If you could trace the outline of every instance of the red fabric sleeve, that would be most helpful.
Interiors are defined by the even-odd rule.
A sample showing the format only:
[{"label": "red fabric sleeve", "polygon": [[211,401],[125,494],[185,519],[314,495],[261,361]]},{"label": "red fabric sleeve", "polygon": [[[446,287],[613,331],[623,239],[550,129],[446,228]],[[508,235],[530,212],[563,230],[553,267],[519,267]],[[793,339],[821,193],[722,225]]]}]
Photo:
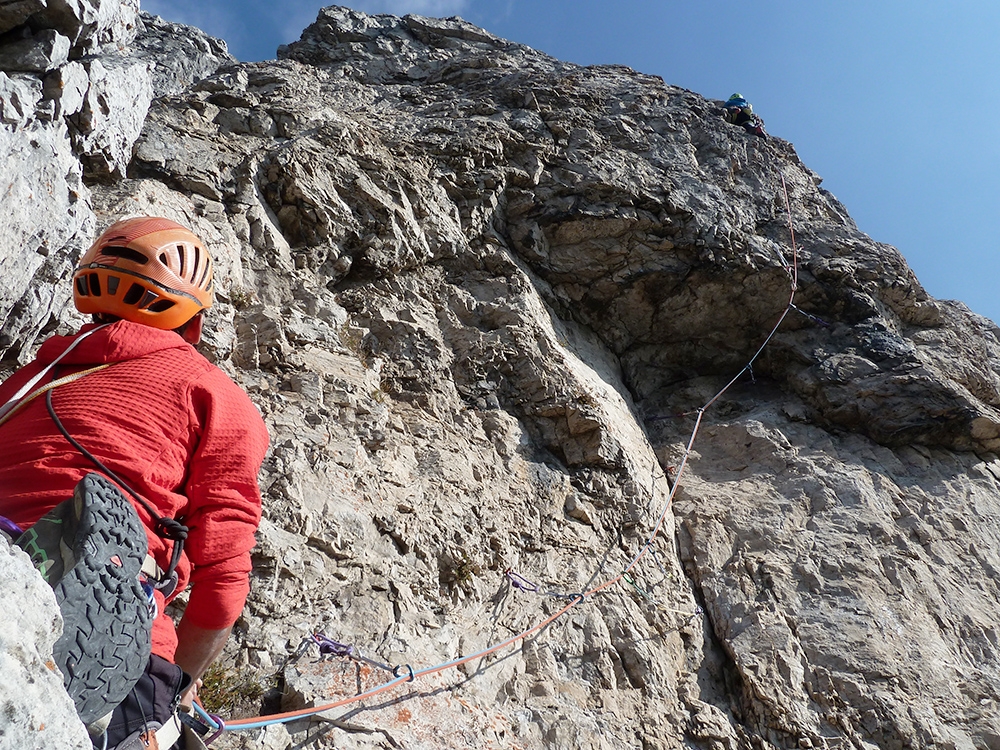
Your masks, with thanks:
[{"label": "red fabric sleeve", "polygon": [[190,503],[184,521],[191,529],[184,549],[193,566],[190,598],[185,614],[194,624],[207,629],[221,629],[234,624],[242,610],[249,589],[250,551],[255,543],[254,535],[261,519],[261,498],[258,483],[258,473],[268,444],[268,434],[260,415],[245,393],[222,372],[214,369],[196,381],[191,390],[192,422],[200,431],[184,491]]},{"label": "red fabric sleeve", "polygon": [[248,575],[250,567],[250,559],[248,553],[228,561],[238,570],[227,571],[225,564],[196,568],[192,576],[189,602],[185,612],[185,617],[198,627],[211,630],[219,630],[231,626],[239,616],[243,608],[249,589]]}]

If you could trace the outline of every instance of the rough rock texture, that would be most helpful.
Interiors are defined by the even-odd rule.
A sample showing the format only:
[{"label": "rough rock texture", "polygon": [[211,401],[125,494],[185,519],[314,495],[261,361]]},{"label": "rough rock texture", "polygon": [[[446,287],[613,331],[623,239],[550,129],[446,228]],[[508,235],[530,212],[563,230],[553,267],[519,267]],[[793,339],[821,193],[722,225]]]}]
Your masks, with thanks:
[{"label": "rough rock texture", "polygon": [[[20,288],[44,299],[22,304],[2,348],[9,363],[25,357],[46,325],[69,327],[66,275],[88,232],[125,212],[154,212],[188,222],[217,254],[219,298],[204,351],[243,384],[265,415],[274,441],[262,478],[265,500],[251,599],[225,657],[233,679],[259,681],[266,694],[240,707],[252,713],[324,705],[393,679],[378,663],[419,679],[307,721],[224,737],[219,747],[458,748],[1000,748],[1000,460],[1000,333],[961,304],[930,299],[896,250],[864,236],[785,140],[754,138],[719,118],[719,103],[620,66],[581,68],[502,40],[457,19],[375,16],[329,7],[275,62],[223,65],[187,87],[159,85],[135,145],[81,195],[88,222],[49,244],[47,276],[23,276]],[[160,25],[118,55],[123,65],[157,64],[181,72],[184,46]],[[34,256],[32,214],[13,218],[3,258],[19,269]],[[3,112],[27,122],[40,107],[31,79],[11,77]],[[355,647],[372,661],[324,658],[302,642],[315,630]],[[76,160],[90,157],[55,118],[50,132]],[[433,674],[424,670],[510,640],[505,648]],[[125,133],[131,112],[108,116]],[[66,111],[85,104],[64,93]],[[786,195],[797,243],[790,242]]]},{"label": "rough rock texture", "polygon": [[[86,182],[121,178],[127,166],[153,95],[177,90],[216,70],[221,62],[233,62],[222,43],[197,30],[144,15],[133,49],[112,45],[103,55],[80,57],[78,52],[49,72],[26,73],[0,67],[0,163],[7,165],[0,224],[5,246],[0,262],[8,290],[0,300],[0,354],[25,360],[39,334],[48,332],[64,312],[71,290],[56,282],[67,277],[81,249],[92,240],[96,226]],[[0,39],[0,61],[7,59],[7,51],[18,46],[21,36],[13,32]],[[16,8],[17,3],[0,6],[0,29]],[[129,4],[124,2],[118,10],[127,16]],[[154,61],[157,48],[168,52]],[[115,4],[104,2],[99,8],[109,10]],[[194,63],[189,55],[197,50]]]},{"label": "rough rock texture", "polygon": [[68,40],[77,55],[91,53],[105,45],[120,46],[129,44],[136,35],[139,0],[4,0],[0,5],[0,33],[7,32],[11,36],[34,29],[56,30]]},{"label": "rough rock texture", "polygon": [[77,719],[73,703],[63,688],[62,677],[51,659],[52,647],[63,631],[53,592],[37,573],[22,550],[9,544],[5,535],[0,532],[0,579],[3,583],[5,601],[29,606],[5,607],[4,617],[0,619],[0,748],[11,750],[40,750],[54,748],[89,750],[92,746],[86,731]]},{"label": "rough rock texture", "polygon": [[7,289],[0,304],[0,351],[15,355],[32,344],[58,311],[65,307],[70,291],[55,283],[71,272],[74,255],[92,234],[95,226],[93,214],[87,200],[88,191],[83,182],[80,162],[72,150],[65,121],[39,117],[36,110],[44,104],[42,82],[33,76],[0,73],[0,110],[4,125],[0,130],[0,162],[10,166],[4,172],[6,179],[2,185],[4,210],[0,212],[0,230],[3,236],[4,252],[0,253],[0,267],[7,281]]},{"label": "rough rock texture", "polygon": [[159,17],[140,12],[141,31],[131,45],[130,57],[147,61],[152,69],[152,83],[154,96],[158,97],[179,92],[194,82],[214,73],[224,64],[237,62],[228,52],[225,42],[207,35],[195,28],[166,21]]},{"label": "rough rock texture", "polygon": [[0,5],[0,33],[6,33],[24,24],[32,15],[45,9],[46,5],[45,0],[4,0]]},{"label": "rough rock texture", "polygon": [[44,72],[55,69],[65,64],[69,60],[70,44],[69,39],[50,29],[45,29],[36,34],[10,40],[0,48],[0,68],[7,71]]},{"label": "rough rock texture", "polygon": [[149,67],[146,63],[126,59],[106,58],[103,63],[100,59],[88,60],[84,64],[89,86],[80,111],[70,118],[74,150],[83,162],[86,175],[92,179],[104,179],[122,176],[132,157],[132,148],[143,125],[153,93]]}]

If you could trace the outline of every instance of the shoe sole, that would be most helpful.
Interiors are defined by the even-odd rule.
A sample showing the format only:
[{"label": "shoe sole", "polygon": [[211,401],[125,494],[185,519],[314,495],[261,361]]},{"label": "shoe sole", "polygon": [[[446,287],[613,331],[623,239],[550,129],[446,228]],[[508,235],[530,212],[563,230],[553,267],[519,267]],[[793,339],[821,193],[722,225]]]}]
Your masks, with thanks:
[{"label": "shoe sole", "polygon": [[74,565],[53,588],[63,616],[63,634],[54,646],[53,657],[64,676],[64,684],[83,722],[87,725],[105,715],[123,700],[144,672],[150,656],[152,615],[139,579],[147,548],[146,532],[131,504],[109,480],[91,473],[75,488],[74,502],[84,502],[75,538]]}]

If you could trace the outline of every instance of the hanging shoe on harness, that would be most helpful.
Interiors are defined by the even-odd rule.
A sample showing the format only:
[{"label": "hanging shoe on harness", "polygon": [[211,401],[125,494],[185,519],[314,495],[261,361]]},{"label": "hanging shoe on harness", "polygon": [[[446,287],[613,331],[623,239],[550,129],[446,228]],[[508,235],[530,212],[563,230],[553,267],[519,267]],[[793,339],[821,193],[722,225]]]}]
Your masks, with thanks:
[{"label": "hanging shoe on harness", "polygon": [[153,614],[150,588],[144,589],[145,576],[140,572],[147,554],[147,536],[133,506],[109,480],[96,474],[88,474],[76,487],[73,498],[58,505],[15,541],[27,554],[53,590],[63,618],[63,633],[54,646],[52,657],[63,673],[65,687],[85,725],[100,719],[125,698],[145,669],[149,660]]}]

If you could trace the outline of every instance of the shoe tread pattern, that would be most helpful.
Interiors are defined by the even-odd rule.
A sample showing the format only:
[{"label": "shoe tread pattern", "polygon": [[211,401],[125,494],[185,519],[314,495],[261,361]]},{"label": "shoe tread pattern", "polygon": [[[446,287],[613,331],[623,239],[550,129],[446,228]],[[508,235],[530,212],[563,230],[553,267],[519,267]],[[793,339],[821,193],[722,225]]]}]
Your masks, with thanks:
[{"label": "shoe tread pattern", "polygon": [[[65,621],[63,634],[54,646],[53,655],[64,676],[64,684],[85,724],[98,719],[123,700],[145,670],[150,654],[152,618],[139,578],[147,547],[146,532],[130,504],[106,478],[91,474],[82,481],[90,502],[77,530],[74,567],[53,587]],[[121,566],[111,561],[114,555],[121,559]]]}]

